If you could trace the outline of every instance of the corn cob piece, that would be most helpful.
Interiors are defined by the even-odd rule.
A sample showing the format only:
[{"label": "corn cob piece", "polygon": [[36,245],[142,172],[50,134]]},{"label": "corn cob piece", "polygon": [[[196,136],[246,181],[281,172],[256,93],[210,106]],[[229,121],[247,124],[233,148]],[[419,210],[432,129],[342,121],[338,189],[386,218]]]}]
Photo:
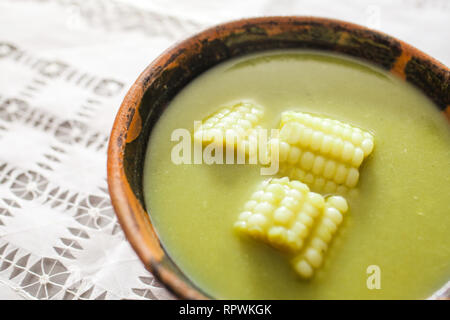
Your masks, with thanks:
[{"label": "corn cob piece", "polygon": [[235,225],[235,229],[239,231],[279,249],[290,252],[298,252],[303,246],[305,240],[308,236],[316,218],[320,216],[325,206],[324,198],[320,195],[310,191],[306,184],[294,180],[290,181],[287,177],[276,179],[275,178],[264,181],[257,191],[253,193],[251,200],[247,202]]},{"label": "corn cob piece", "polygon": [[224,147],[230,146],[248,154],[250,149],[249,144],[254,143],[253,153],[257,153],[257,136],[256,129],[260,128],[258,124],[261,120],[264,113],[261,107],[249,102],[241,102],[229,107],[224,107],[211,115],[204,120],[201,125],[194,133],[194,139],[200,141],[204,144],[209,144],[214,143],[219,144]]},{"label": "corn cob piece", "polygon": [[370,133],[336,120],[327,119],[305,113],[288,111],[282,113],[279,139],[273,139],[272,143],[278,143],[279,149],[279,161],[282,172],[287,173],[290,178],[300,180],[311,186],[314,191],[323,192],[336,192],[339,187],[353,188],[359,180],[359,168],[362,162],[372,151],[374,146],[373,137]]},{"label": "corn cob piece", "polygon": [[296,271],[302,278],[311,278],[314,274],[315,269],[319,268],[323,264],[324,256],[332,239],[343,219],[343,215],[347,212],[348,208],[346,200],[342,197],[338,196],[332,196],[327,199],[324,208],[323,214],[318,220],[316,228],[313,230],[308,242],[303,249],[301,254],[293,259],[293,264]]}]

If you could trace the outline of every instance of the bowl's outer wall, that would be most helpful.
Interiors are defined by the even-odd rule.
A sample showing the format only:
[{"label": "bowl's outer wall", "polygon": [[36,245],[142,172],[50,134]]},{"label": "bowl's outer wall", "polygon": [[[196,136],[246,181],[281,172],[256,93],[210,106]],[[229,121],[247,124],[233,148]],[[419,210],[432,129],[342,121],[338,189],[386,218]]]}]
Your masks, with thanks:
[{"label": "bowl's outer wall", "polygon": [[189,281],[168,257],[162,248],[150,222],[143,199],[142,182],[143,167],[149,135],[156,121],[174,96],[190,81],[206,70],[225,60],[245,54],[274,49],[297,48],[316,49],[346,54],[378,65],[421,89],[450,120],[450,90],[449,86],[450,72],[448,68],[414,48],[389,36],[357,25],[329,19],[297,17],[269,17],[240,20],[212,28],[177,45],[165,52],[144,71],[129,91],[118,113],[111,135],[108,156],[108,180],[112,201],[120,222],[129,240],[146,266],[176,295],[183,298],[206,298],[204,294]]}]

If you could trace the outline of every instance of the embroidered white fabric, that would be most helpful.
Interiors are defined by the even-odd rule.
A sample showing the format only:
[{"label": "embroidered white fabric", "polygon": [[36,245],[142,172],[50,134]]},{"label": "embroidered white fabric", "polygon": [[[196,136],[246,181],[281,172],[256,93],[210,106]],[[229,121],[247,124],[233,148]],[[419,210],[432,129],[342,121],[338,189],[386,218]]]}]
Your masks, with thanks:
[{"label": "embroidered white fabric", "polygon": [[164,1],[50,0],[0,0],[0,299],[167,299],[174,298],[143,267],[124,237],[111,206],[106,184],[106,150],[108,137],[115,114],[127,90],[141,71],[160,53],[175,42],[208,26],[245,16],[290,14],[326,16],[347,20],[379,29],[409,42],[448,65],[450,61],[450,30],[446,28],[450,14],[450,4],[444,0],[377,1],[376,6],[369,1],[340,1],[338,7],[335,1],[282,1],[276,0],[254,1],[230,0],[226,2],[191,0]]}]

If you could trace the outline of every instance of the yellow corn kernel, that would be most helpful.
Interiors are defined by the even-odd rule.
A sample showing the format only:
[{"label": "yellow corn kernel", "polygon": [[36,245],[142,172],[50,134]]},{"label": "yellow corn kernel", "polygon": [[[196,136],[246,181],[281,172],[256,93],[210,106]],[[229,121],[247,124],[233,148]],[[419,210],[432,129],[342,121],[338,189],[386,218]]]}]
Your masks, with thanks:
[{"label": "yellow corn kernel", "polygon": [[355,187],[359,179],[359,167],[364,159],[372,152],[374,146],[373,137],[370,133],[336,120],[328,119],[299,112],[288,111],[281,114],[280,134],[278,141],[281,150],[279,159],[281,174],[288,172],[288,176],[293,179],[298,179],[308,184],[315,192],[333,192],[346,190]]},{"label": "yellow corn kernel", "polygon": [[229,107],[224,107],[206,118],[199,127],[194,132],[194,139],[204,144],[217,143],[224,147],[228,145],[243,151],[247,154],[249,153],[249,143],[253,142],[255,146],[254,152],[257,152],[256,135],[256,129],[260,128],[259,125],[264,113],[262,107],[249,102],[241,102]]},{"label": "yellow corn kernel", "polygon": [[310,191],[306,184],[285,177],[278,179],[271,179],[264,181],[252,195],[250,200],[244,205],[244,211],[239,216],[235,226],[237,230],[269,244],[276,248],[296,253],[301,249],[305,240],[314,226],[314,222],[321,216],[325,206],[325,200],[321,195]]},{"label": "yellow corn kernel", "polygon": [[293,266],[297,273],[303,278],[311,278],[314,274],[314,270],[320,267],[323,263],[324,257],[330,243],[339,226],[343,220],[343,215],[347,212],[348,208],[347,202],[342,196],[332,196],[326,200],[322,216],[318,220],[316,226],[312,232],[307,242],[304,246],[300,254],[293,259]]}]

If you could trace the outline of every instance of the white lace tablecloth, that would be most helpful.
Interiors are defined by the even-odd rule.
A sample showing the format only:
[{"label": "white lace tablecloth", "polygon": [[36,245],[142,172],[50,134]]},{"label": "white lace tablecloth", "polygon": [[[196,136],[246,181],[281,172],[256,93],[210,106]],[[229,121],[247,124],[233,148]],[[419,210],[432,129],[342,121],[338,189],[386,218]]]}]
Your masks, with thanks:
[{"label": "white lace tablecloth", "polygon": [[192,0],[165,1],[47,0],[0,0],[0,299],[166,299],[172,297],[143,267],[125,239],[111,207],[106,184],[106,152],[108,137],[115,114],[127,90],[139,73],[160,53],[175,42],[208,26],[239,17],[263,15],[316,15],[343,19],[376,28],[403,39],[450,65],[450,2],[445,0],[373,1],[313,1],[275,0],[255,1],[229,0],[225,2]]}]

